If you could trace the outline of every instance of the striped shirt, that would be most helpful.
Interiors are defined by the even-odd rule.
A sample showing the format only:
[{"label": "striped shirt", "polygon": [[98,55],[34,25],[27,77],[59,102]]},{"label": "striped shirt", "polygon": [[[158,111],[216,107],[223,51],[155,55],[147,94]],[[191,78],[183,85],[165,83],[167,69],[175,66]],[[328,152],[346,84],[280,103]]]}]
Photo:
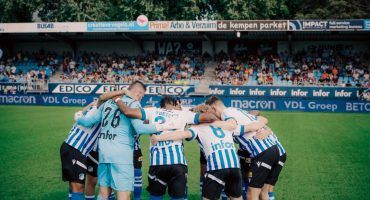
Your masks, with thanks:
[{"label": "striped shirt", "polygon": [[[70,131],[69,135],[65,141],[66,143],[79,151],[84,155],[87,156],[91,150],[95,147],[96,147],[97,139],[101,129],[101,127],[100,123],[97,123],[90,127],[85,127],[78,125],[75,123]],[[84,116],[88,116],[95,112],[97,109],[95,106],[93,107],[83,113]]]},{"label": "striped shirt", "polygon": [[[150,145],[150,166],[180,164],[187,165],[187,163],[183,152],[184,149],[182,141],[162,141],[154,146]],[[151,123],[157,123],[162,124],[166,122],[173,121],[181,124],[180,126],[185,128],[186,124],[197,124],[198,122],[199,114],[190,111],[170,110],[163,109],[159,108],[152,107],[150,108],[144,108],[144,115],[143,119],[147,120]],[[155,134],[167,134],[173,131],[162,131]]]},{"label": "striped shirt", "polygon": [[[252,158],[258,155],[269,148],[275,145],[276,145],[275,141],[268,137],[262,140],[256,139],[252,137],[247,137],[247,135],[243,134],[245,130],[241,130],[241,135],[237,137],[236,138],[240,148],[249,152],[251,157]],[[249,114],[249,113],[243,110],[236,108],[229,107],[224,110],[221,115],[221,120],[235,119],[239,126],[240,125],[247,125],[253,122],[257,121],[257,117]]]},{"label": "striped shirt", "polygon": [[234,145],[233,136],[239,135],[238,131],[234,133],[221,129],[222,128],[217,128],[211,125],[200,125],[198,126],[193,126],[188,130],[192,133],[192,137],[188,140],[196,139],[200,145],[202,151],[203,151],[207,161],[207,167],[206,171],[210,171],[231,168],[239,168],[240,166],[238,156]]},{"label": "striped shirt", "polygon": [[270,136],[269,134],[270,139],[274,141],[276,144],[279,150],[279,155],[281,156],[285,154],[286,152],[284,148],[280,142],[277,137],[273,132]]}]

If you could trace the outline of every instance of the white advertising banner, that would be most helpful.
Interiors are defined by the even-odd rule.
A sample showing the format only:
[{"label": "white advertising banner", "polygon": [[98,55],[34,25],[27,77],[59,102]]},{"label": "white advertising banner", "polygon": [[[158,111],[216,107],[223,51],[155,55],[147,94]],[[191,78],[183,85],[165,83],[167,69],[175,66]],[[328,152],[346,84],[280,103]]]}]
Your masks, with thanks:
[{"label": "white advertising banner", "polygon": [[54,32],[87,32],[87,23],[85,22],[48,22],[44,23],[0,23],[0,33],[35,33]]}]

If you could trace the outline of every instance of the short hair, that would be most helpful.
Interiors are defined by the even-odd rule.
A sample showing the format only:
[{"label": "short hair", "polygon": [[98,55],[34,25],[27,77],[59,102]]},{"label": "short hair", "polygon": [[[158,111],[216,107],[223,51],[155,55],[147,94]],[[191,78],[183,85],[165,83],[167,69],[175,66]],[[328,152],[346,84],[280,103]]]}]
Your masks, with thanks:
[{"label": "short hair", "polygon": [[169,104],[172,105],[176,106],[177,105],[177,101],[174,97],[170,96],[163,96],[161,100],[160,101],[160,107],[163,108],[167,105]]},{"label": "short hair", "polygon": [[145,86],[143,82],[142,84],[142,82],[137,80],[137,81],[132,82],[129,86],[128,89],[129,90],[130,90],[136,85],[140,85],[144,90],[145,92],[146,90],[146,86]]},{"label": "short hair", "polygon": [[197,106],[190,109],[190,111],[194,112],[198,113],[197,112],[201,113],[205,113],[213,111],[212,110],[212,108],[208,105],[201,104]]},{"label": "short hair", "polygon": [[212,96],[208,98],[205,102],[206,105],[212,105],[218,102],[222,103],[223,104],[222,100],[218,97],[216,96]]}]

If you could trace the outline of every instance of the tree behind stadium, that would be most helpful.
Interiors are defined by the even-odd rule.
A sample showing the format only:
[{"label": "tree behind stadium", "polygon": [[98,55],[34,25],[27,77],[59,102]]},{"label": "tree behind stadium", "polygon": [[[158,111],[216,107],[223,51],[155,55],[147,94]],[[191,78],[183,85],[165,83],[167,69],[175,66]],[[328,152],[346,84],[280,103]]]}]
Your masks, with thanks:
[{"label": "tree behind stadium", "polygon": [[125,21],[134,20],[141,14],[147,15],[150,20],[199,20],[204,19],[215,20],[228,19],[232,20],[241,19],[339,19],[362,18],[370,18],[370,1],[366,0],[314,0],[310,1],[298,0],[195,0],[90,0],[0,0],[0,22],[32,22],[37,15],[42,21],[48,21],[52,22],[57,21],[67,21],[71,22],[76,21]]}]

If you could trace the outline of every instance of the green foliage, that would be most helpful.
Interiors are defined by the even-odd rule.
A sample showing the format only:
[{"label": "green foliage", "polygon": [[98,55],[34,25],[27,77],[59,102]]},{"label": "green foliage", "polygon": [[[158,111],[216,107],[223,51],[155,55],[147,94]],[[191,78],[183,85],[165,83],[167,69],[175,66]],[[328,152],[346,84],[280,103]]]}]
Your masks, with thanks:
[{"label": "green foliage", "polygon": [[0,0],[0,22],[28,22],[32,21],[32,16],[36,9],[39,4],[40,6],[40,4],[42,0]]},{"label": "green foliage", "polygon": [[137,16],[143,14],[147,16],[151,20],[176,20],[180,19],[185,20],[192,20],[196,19],[199,15],[201,11],[198,5],[196,0],[183,0],[179,1],[163,0],[140,0],[122,1],[116,0],[118,1],[111,1],[111,11],[113,11],[109,13],[111,20],[136,20]]},{"label": "green foliage", "polygon": [[292,12],[289,8],[289,2],[292,1],[284,0],[204,0],[203,3],[208,6],[206,7],[204,12],[201,12],[201,18],[213,19],[220,20],[249,20],[272,19],[288,19],[292,16],[291,12]]},{"label": "green foliage", "polygon": [[366,0],[314,0],[312,1],[300,2],[290,7],[298,10],[293,17],[299,19],[349,19],[370,18],[370,1]]},{"label": "green foliage", "polygon": [[141,14],[148,16],[149,20],[202,20],[206,19],[213,20],[270,19],[347,19],[370,18],[370,0],[313,0],[309,1],[299,0],[195,0],[90,0],[0,0],[0,22],[28,22],[32,21],[34,15],[38,15],[43,21],[121,21],[134,20]]},{"label": "green foliage", "polygon": [[104,21],[109,20],[108,13],[110,9],[107,1],[101,0],[61,0],[57,1],[53,0],[42,0],[42,4],[38,7],[39,11],[38,16],[44,21],[74,21],[78,22],[89,21]]}]

